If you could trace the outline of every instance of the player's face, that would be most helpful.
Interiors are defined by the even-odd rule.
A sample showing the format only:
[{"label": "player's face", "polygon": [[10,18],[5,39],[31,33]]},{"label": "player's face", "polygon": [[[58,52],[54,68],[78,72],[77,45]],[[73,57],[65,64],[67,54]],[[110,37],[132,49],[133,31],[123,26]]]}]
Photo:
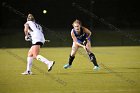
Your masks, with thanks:
[{"label": "player's face", "polygon": [[80,26],[81,28],[80,24],[76,23],[74,23],[73,26],[75,30],[76,31],[80,31]]}]

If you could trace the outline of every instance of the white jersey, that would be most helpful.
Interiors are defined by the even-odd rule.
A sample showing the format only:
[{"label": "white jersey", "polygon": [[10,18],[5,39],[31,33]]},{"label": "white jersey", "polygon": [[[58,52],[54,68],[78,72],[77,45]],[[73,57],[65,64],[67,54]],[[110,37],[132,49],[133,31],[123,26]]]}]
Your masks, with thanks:
[{"label": "white jersey", "polygon": [[28,24],[29,26],[29,31],[28,31],[31,36],[32,42],[32,44],[35,44],[37,42],[42,42],[44,45],[45,39],[43,33],[42,27],[38,24],[33,21],[28,21],[24,24]]}]

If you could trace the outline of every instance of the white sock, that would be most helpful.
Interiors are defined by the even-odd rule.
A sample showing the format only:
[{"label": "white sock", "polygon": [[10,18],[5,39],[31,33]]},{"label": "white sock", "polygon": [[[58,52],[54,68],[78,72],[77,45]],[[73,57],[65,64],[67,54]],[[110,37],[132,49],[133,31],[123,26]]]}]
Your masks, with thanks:
[{"label": "white sock", "polygon": [[46,64],[50,64],[50,61],[44,57],[40,55],[37,55],[36,59]]},{"label": "white sock", "polygon": [[32,64],[33,58],[34,57],[27,57],[27,71],[31,71]]}]

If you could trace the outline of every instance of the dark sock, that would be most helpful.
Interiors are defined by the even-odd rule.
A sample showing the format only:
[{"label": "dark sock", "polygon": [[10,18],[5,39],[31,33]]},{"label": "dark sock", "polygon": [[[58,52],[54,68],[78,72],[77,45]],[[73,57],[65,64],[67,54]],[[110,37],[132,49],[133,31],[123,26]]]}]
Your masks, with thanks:
[{"label": "dark sock", "polygon": [[89,57],[91,61],[92,63],[93,61],[94,66],[98,66],[95,55],[92,53],[91,54],[90,52]]},{"label": "dark sock", "polygon": [[74,61],[75,56],[71,56],[70,54],[69,59],[69,63],[68,61],[69,65],[72,65],[73,59]]}]

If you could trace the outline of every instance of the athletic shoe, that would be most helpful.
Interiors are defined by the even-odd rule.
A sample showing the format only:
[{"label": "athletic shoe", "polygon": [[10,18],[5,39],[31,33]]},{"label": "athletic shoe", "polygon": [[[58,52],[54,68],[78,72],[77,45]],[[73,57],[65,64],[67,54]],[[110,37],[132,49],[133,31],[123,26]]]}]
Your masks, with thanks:
[{"label": "athletic shoe", "polygon": [[30,71],[26,71],[20,74],[24,75],[31,75],[33,73]]},{"label": "athletic shoe", "polygon": [[95,66],[94,66],[93,70],[99,70],[100,68],[101,67]]},{"label": "athletic shoe", "polygon": [[48,72],[51,71],[53,66],[54,66],[55,62],[56,61],[51,61],[51,62],[48,66]]},{"label": "athletic shoe", "polygon": [[64,66],[65,70],[66,69],[71,67],[71,65],[67,64],[65,65]]}]

